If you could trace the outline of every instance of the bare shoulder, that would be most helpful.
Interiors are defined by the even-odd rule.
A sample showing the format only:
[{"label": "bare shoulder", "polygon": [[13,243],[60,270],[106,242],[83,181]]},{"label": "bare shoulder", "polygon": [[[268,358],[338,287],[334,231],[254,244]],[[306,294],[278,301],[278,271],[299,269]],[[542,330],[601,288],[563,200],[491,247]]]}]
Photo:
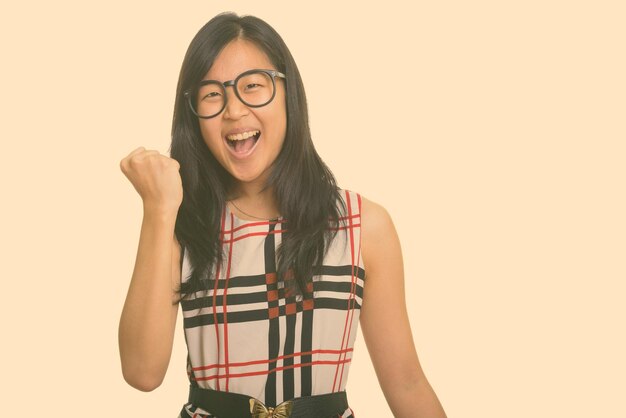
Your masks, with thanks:
[{"label": "bare shoulder", "polygon": [[391,255],[389,251],[398,246],[398,237],[391,217],[386,208],[382,205],[361,195],[361,249],[363,257],[363,261],[366,273],[375,271],[382,267]]},{"label": "bare shoulder", "polygon": [[380,204],[361,195],[361,228],[363,234],[374,235],[377,233],[384,233],[392,224],[391,218],[387,210]]}]

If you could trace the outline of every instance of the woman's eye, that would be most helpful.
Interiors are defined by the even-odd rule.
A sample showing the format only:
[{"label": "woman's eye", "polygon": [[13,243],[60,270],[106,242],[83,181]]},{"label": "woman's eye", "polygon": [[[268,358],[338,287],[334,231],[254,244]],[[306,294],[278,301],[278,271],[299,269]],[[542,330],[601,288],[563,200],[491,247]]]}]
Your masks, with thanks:
[{"label": "woman's eye", "polygon": [[217,92],[213,92],[206,94],[203,98],[203,100],[209,98],[207,99],[212,99],[220,96],[221,95]]}]

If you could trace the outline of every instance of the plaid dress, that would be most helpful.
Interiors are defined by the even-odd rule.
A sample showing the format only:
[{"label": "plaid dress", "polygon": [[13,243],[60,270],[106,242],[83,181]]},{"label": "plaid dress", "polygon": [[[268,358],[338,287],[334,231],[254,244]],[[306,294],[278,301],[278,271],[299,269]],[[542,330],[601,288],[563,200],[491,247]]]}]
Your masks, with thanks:
[{"label": "plaid dress", "polygon": [[[304,300],[285,294],[283,283],[276,280],[276,251],[284,234],[288,234],[288,220],[281,217],[272,221],[254,221],[238,218],[227,205],[222,212],[221,242],[228,257],[212,271],[218,279],[213,290],[197,292],[181,303],[187,352],[187,372],[191,384],[215,390],[242,393],[256,398],[269,407],[295,397],[322,394],[345,390],[358,327],[365,273],[360,248],[360,220],[361,198],[357,192],[340,189],[347,211],[341,214],[339,230],[324,259],[321,270],[314,271],[313,284],[314,300]],[[212,418],[211,414],[190,403],[185,403],[179,418]],[[190,262],[183,251],[182,266],[182,281],[190,274]],[[341,418],[356,417],[349,407]]]}]

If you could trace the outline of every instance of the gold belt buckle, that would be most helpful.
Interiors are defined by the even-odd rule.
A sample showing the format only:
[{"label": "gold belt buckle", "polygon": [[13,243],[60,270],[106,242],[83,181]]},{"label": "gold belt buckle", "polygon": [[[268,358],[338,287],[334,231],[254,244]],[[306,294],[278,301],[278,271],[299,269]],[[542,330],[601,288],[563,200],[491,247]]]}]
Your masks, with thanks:
[{"label": "gold belt buckle", "polygon": [[275,407],[267,407],[260,401],[254,398],[250,398],[250,410],[252,418],[286,418],[290,417],[293,406],[292,400],[285,401]]}]

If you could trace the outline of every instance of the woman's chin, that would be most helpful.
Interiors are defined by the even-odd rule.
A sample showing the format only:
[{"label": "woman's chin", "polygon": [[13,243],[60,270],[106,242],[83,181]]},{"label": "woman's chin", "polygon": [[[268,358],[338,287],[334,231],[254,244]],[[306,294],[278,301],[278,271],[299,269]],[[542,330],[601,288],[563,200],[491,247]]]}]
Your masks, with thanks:
[{"label": "woman's chin", "polygon": [[259,172],[243,172],[239,171],[237,172],[233,172],[231,171],[230,173],[234,181],[240,183],[251,183],[257,181],[259,181],[263,173]]},{"label": "woman's chin", "polygon": [[265,165],[262,161],[251,161],[250,164],[232,163],[224,165],[232,178],[233,182],[238,183],[260,183],[265,181],[268,177],[271,171],[271,165],[269,166]]}]

